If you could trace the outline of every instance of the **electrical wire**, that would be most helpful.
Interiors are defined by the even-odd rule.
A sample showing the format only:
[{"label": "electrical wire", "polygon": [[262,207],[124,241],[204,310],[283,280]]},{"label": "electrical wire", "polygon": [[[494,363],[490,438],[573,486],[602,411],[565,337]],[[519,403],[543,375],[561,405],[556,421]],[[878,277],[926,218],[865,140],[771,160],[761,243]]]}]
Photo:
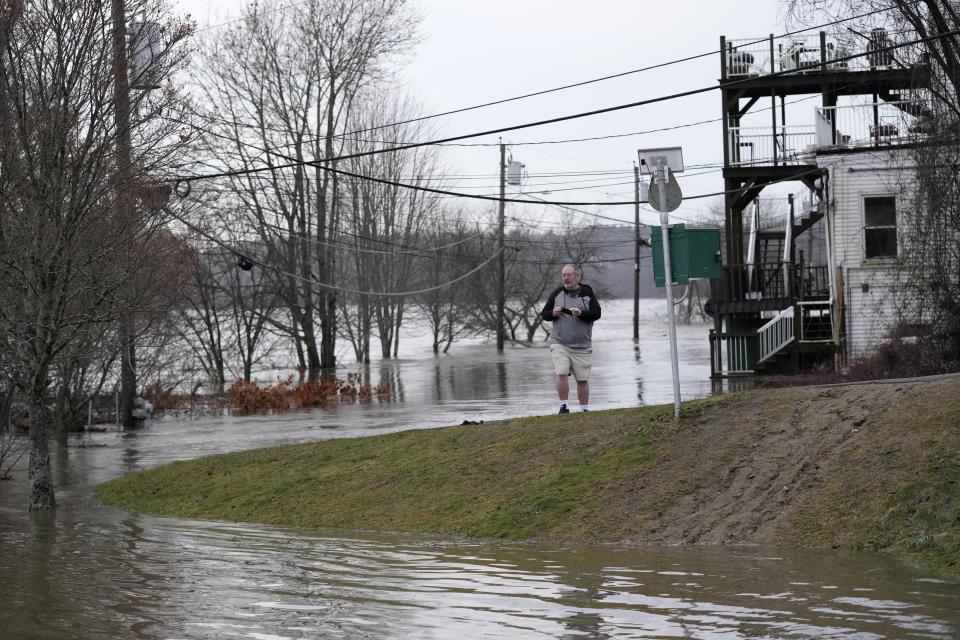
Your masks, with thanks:
[{"label": "electrical wire", "polygon": [[[404,183],[365,175],[321,165],[314,165],[322,170],[335,174],[364,180],[389,186],[405,188],[418,191],[443,195],[456,196],[467,199],[476,199],[494,202],[505,202],[527,204],[543,204],[563,206],[612,206],[633,205],[637,204],[637,200],[597,202],[574,202],[550,201],[538,199],[528,200],[517,198],[505,198],[476,194],[469,194]],[[785,181],[795,180],[803,176],[822,172],[818,167],[772,181],[765,184],[773,184]],[[745,188],[740,188],[731,190],[687,196],[683,196],[685,200],[698,199],[731,193],[741,193]],[[649,204],[649,200],[640,200],[640,202]]]},{"label": "electrical wire", "polygon": [[[338,134],[334,137],[349,136],[456,114],[557,92],[610,80],[711,56],[722,51],[717,49],[640,68],[539,91],[438,113]],[[871,10],[867,12],[780,34],[775,38],[780,39],[814,30],[849,22],[896,9],[900,4],[896,3],[885,8]],[[767,42],[768,37],[751,42],[740,43],[742,47]],[[306,2],[280,7],[283,9],[305,4]],[[915,0],[912,4],[917,4],[921,0]],[[244,18],[226,23],[231,24]]]},{"label": "electrical wire", "polygon": [[[242,16],[242,17],[225,22],[213,25],[209,25],[202,28],[199,28],[194,32],[199,33],[209,31],[241,22],[247,20],[247,16]],[[280,6],[269,10],[264,10],[264,15],[282,11],[306,4],[313,0],[304,0],[302,1]]]},{"label": "electrical wire", "polygon": [[[722,121],[722,118],[718,118],[659,129],[655,129],[644,132],[637,132],[592,138],[544,141],[528,143],[511,143],[511,146],[530,144],[555,144],[593,140],[639,135],[647,133]],[[602,175],[626,175],[632,170],[612,171],[606,170],[604,171],[576,172],[559,172],[535,174],[528,174],[528,177]],[[459,180],[496,178],[493,174],[473,176],[419,176],[416,178],[426,181],[443,180],[455,178]],[[719,161],[714,163],[687,166],[690,169],[725,166],[725,162]],[[261,152],[260,156],[267,151],[249,143],[229,138],[230,142],[239,142],[245,146],[249,146]],[[789,106],[818,97],[816,96],[808,96],[785,103]],[[576,181],[567,181],[569,182],[540,183],[536,186],[576,183]],[[768,159],[753,159],[752,164],[765,164]],[[754,111],[753,113],[771,110],[776,107],[764,107]],[[484,188],[483,186],[470,187],[463,186],[459,188]],[[489,185],[485,188],[497,188],[500,185]],[[208,134],[226,138],[212,132],[207,131]],[[597,178],[598,182],[603,180]]]},{"label": "electrical wire", "polygon": [[[540,199],[536,199],[540,203],[554,206],[569,207],[570,204],[582,204],[580,203],[553,203]],[[723,194],[725,192],[720,192],[713,194],[705,194],[698,196],[692,196],[687,199],[693,199],[699,197],[704,197]],[[466,194],[459,194],[452,192],[446,192],[452,197],[466,197]],[[903,44],[897,45],[894,47],[889,47],[890,49],[898,47],[907,46],[914,43],[905,43]],[[358,174],[353,174],[355,177],[363,179],[371,179],[367,176],[362,176]],[[413,295],[407,291],[406,293],[397,293],[392,295]],[[614,222],[622,223],[625,221],[618,220],[611,218],[607,218],[605,219],[616,221]],[[489,196],[489,198],[483,198],[498,201],[501,199]],[[511,199],[507,201],[516,202],[523,202],[522,200],[516,199]],[[612,203],[582,203],[585,204],[597,204],[608,205]],[[415,146],[423,146],[431,143],[419,143]],[[579,213],[590,215],[597,215],[595,214],[591,214],[588,212],[584,212],[580,211]],[[388,150],[382,150],[379,152],[385,152],[399,149],[390,149]],[[399,183],[393,183],[397,186],[410,186],[408,185],[403,185]],[[541,123],[533,123],[527,126],[535,126]],[[941,37],[949,34],[942,34],[936,37]],[[306,164],[315,164],[316,161]],[[857,57],[859,56],[851,56],[851,58]],[[633,204],[632,200],[629,204]],[[603,218],[605,216],[597,216]],[[741,191],[739,188],[737,192]],[[620,203],[613,203],[616,204],[622,204]],[[712,89],[717,87],[711,87]],[[596,112],[590,112],[591,114]],[[276,168],[275,166],[271,168]],[[802,175],[801,173],[797,175]],[[363,291],[359,293],[364,293]],[[199,179],[200,177],[195,178]]]},{"label": "electrical wire", "polygon": [[212,235],[173,212],[169,207],[164,207],[165,212],[185,226],[214,244],[248,260],[253,265],[261,267],[295,280],[323,289],[372,297],[409,297],[445,288],[464,280],[484,268],[506,249],[501,248],[485,259],[480,265],[456,278],[437,285],[417,290],[398,292],[384,292],[364,291],[322,282],[280,269],[261,260],[231,247],[225,242]]},{"label": "electrical wire", "polygon": [[[730,88],[750,83],[754,79],[744,78],[618,105],[515,125],[506,126],[479,132],[448,137],[436,140],[397,145],[391,148],[378,149],[353,153],[319,160],[298,160],[279,165],[222,172],[203,175],[185,176],[169,179],[174,182],[191,182],[197,180],[237,176],[302,166],[317,166],[321,163],[327,164],[336,162],[436,145],[442,143],[502,133],[574,120],[692,96],[717,90]],[[835,58],[832,62],[838,63],[918,44],[958,34],[960,30],[953,30],[941,34],[875,49],[868,52]],[[764,75],[768,78],[796,74],[796,69],[788,69]],[[283,154],[275,154],[283,158]]]},{"label": "electrical wire", "polygon": [[264,227],[284,232],[283,238],[305,241],[318,246],[347,249],[357,253],[382,254],[396,255],[401,254],[428,258],[432,257],[430,253],[460,257],[465,257],[461,254],[444,253],[445,250],[482,237],[480,233],[447,244],[433,247],[421,247],[400,244],[384,239],[365,236],[340,229],[335,229],[331,227],[319,227],[324,229],[352,237],[361,240],[396,247],[392,249],[381,249],[362,247],[344,242],[329,242],[317,238],[289,232],[282,226],[269,223],[263,220],[258,220],[256,224],[260,227]]},{"label": "electrical wire", "polygon": [[[333,168],[316,161],[295,161],[292,166],[312,166],[331,173],[355,178],[394,187],[399,187],[444,196],[471,199],[477,199],[495,202],[505,202],[529,204],[544,204],[562,206],[604,206],[635,205],[637,200],[596,202],[546,201],[541,199],[531,200],[526,200],[518,198],[502,198],[498,196],[466,193],[409,184],[397,181],[389,180]],[[721,195],[726,192],[715,192],[708,194],[685,196],[687,200]],[[242,175],[251,175],[262,170],[251,170],[228,172],[231,177]],[[268,152],[255,145],[240,141],[243,145],[259,151]],[[292,158],[281,153],[273,152],[277,156],[288,160]],[[754,160],[753,163],[763,162],[763,160]],[[287,165],[279,165],[280,169]],[[641,203],[650,203],[642,200]]]},{"label": "electrical wire", "polygon": [[[600,136],[576,138],[509,143],[510,147],[523,146],[536,146],[588,142],[637,136],[670,131],[723,121],[723,117],[640,131]],[[207,115],[195,114],[199,117],[224,123],[233,127],[238,125],[244,128],[250,129],[270,131],[277,133],[288,134],[287,130],[255,124],[247,124]],[[497,147],[501,143],[471,143],[467,144],[439,143],[434,146],[477,147]],[[374,140],[356,140],[360,142],[379,144],[394,144],[398,141]],[[796,99],[785,104],[790,105],[820,97],[814,95]],[[776,108],[767,106],[759,108],[751,112],[755,114]],[[213,133],[191,123],[189,124],[201,132]],[[316,141],[320,138],[305,138],[306,142]],[[188,124],[178,120],[170,120],[177,123]],[[407,141],[400,144],[409,144]]]},{"label": "electrical wire", "polygon": [[[551,205],[555,205],[565,207],[574,212],[584,215],[616,222],[619,224],[629,224],[625,221],[602,215],[575,209],[569,206],[565,203],[555,203],[539,199],[533,202]],[[197,227],[187,222],[182,218],[171,213],[175,218],[192,229],[203,235],[212,241],[222,246],[227,247],[221,241],[201,230]],[[811,175],[820,171],[819,168],[799,173],[792,176],[785,177],[766,184],[774,184],[785,181],[794,180],[804,175]],[[724,191],[711,194],[703,194],[696,196],[691,196],[687,199],[692,199],[720,195],[727,193],[741,193],[744,189],[740,188],[727,191]],[[368,178],[378,182],[386,182],[395,186],[418,189],[419,190],[431,190],[424,187],[416,187],[409,185],[405,185],[401,183],[392,183],[389,181],[385,181],[378,179]],[[396,296],[405,295],[414,295],[418,292],[400,292],[388,294],[384,293],[381,295],[391,295]],[[358,293],[363,294],[364,292],[342,288],[338,289],[351,293]],[[693,221],[673,215],[675,219],[682,219],[693,224]],[[487,264],[493,257],[485,258],[483,264]],[[256,261],[251,258],[252,261],[263,266],[268,266],[261,262]],[[324,168],[325,170],[339,172],[339,170]],[[336,288],[332,285],[324,285],[328,288]],[[459,255],[458,258],[465,258],[466,256]],[[636,200],[629,203],[636,204]],[[317,283],[319,287],[324,283]],[[485,197],[481,196],[471,196],[473,197]],[[378,241],[379,240],[371,239],[370,240]],[[427,291],[419,291],[421,293]],[[294,274],[286,274],[289,275],[296,275]],[[463,196],[466,197],[472,197],[470,196]]]},{"label": "electrical wire", "polygon": [[[404,244],[381,238],[376,238],[329,227],[321,227],[328,230],[362,240],[395,248],[391,249],[377,249],[360,247],[344,242],[327,242],[316,238],[294,233],[286,233],[282,238],[308,242],[315,245],[348,250],[361,253],[384,254],[391,255],[402,254],[429,259],[439,256],[476,261],[485,260],[486,256],[446,252],[445,249],[485,237],[481,234],[469,236],[461,240],[437,247],[427,248]],[[610,246],[634,242],[631,240],[618,240],[616,241],[578,241],[577,245],[590,246]],[[288,232],[281,226],[268,223],[259,219],[256,225]],[[552,241],[538,238],[537,244],[567,244],[565,240]],[[513,238],[507,238],[511,244],[531,241]],[[542,263],[542,261],[518,260],[514,258],[513,262],[528,263]],[[588,215],[593,215],[588,212],[579,212]],[[608,217],[615,222],[623,222]],[[257,237],[251,242],[258,242]],[[432,256],[426,253],[432,251]]]}]

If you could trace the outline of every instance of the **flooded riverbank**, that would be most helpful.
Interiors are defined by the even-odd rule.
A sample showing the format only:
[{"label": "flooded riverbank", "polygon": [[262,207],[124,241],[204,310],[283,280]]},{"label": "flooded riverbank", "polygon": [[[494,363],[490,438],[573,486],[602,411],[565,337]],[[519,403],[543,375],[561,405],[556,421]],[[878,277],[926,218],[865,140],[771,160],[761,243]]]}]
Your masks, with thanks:
[{"label": "flooded riverbank", "polygon": [[816,552],[783,553],[770,550],[707,548],[591,548],[455,543],[398,537],[331,537],[306,532],[129,516],[110,523],[94,522],[64,530],[35,523],[29,536],[30,560],[22,569],[3,567],[20,587],[4,600],[3,627],[10,638],[452,638],[671,638],[953,638],[959,631],[957,586],[930,580],[888,562]]},{"label": "flooded riverbank", "polygon": [[[473,345],[440,359],[406,356],[398,362],[373,366],[385,376],[396,376],[396,397],[391,402],[337,406],[329,410],[265,417],[172,418],[153,422],[141,431],[72,437],[68,448],[54,451],[53,469],[60,506],[54,513],[26,514],[26,472],[16,469],[14,480],[0,483],[0,569],[8,585],[0,612],[0,636],[15,638],[273,638],[581,638],[689,637],[700,638],[952,638],[960,635],[960,585],[941,581],[871,554],[718,547],[584,547],[460,542],[403,536],[348,535],[137,516],[96,503],[92,487],[113,477],[178,459],[276,444],[362,435],[556,411],[546,350],[514,346],[501,356],[487,345]],[[630,341],[629,303],[605,305],[604,326],[598,324],[592,405],[597,408],[670,402],[671,387],[660,301],[646,310],[640,345]],[[710,393],[706,326],[681,327],[681,372],[684,397]]]}]

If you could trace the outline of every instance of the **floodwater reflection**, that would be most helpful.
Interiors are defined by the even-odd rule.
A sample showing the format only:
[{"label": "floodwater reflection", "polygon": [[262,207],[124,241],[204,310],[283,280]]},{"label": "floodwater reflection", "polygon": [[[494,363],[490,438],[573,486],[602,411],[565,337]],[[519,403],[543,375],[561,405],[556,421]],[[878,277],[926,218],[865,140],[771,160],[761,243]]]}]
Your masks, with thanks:
[{"label": "floodwater reflection", "polygon": [[[23,581],[3,609],[2,620],[11,637],[61,637],[226,638],[445,638],[449,637],[568,638],[753,638],[869,638],[904,637],[953,638],[960,632],[960,590],[954,583],[928,582],[897,565],[876,559],[819,553],[762,554],[741,549],[544,546],[520,544],[454,543],[402,536],[335,537],[294,530],[126,516],[108,530],[96,526],[58,538],[57,527],[38,527],[54,535],[33,538],[35,582]],[[88,557],[72,562],[68,555],[82,547]]]}]

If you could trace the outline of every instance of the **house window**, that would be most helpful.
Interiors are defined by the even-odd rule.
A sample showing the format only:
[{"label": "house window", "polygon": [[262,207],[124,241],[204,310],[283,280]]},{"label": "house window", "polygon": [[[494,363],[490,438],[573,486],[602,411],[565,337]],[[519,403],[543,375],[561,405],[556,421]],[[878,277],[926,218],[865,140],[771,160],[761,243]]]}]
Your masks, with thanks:
[{"label": "house window", "polygon": [[864,197],[864,259],[889,258],[897,258],[896,200],[895,196]]}]

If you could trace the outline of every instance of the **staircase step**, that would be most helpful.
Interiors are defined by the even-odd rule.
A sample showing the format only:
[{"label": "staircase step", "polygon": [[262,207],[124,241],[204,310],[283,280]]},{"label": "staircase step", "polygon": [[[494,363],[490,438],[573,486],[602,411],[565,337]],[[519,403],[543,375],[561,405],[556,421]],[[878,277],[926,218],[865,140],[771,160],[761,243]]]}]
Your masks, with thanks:
[{"label": "staircase step", "polygon": [[808,215],[800,219],[799,224],[794,225],[794,238],[800,235],[817,223],[817,222],[825,216],[822,212],[816,211],[818,212],[812,212]]}]

